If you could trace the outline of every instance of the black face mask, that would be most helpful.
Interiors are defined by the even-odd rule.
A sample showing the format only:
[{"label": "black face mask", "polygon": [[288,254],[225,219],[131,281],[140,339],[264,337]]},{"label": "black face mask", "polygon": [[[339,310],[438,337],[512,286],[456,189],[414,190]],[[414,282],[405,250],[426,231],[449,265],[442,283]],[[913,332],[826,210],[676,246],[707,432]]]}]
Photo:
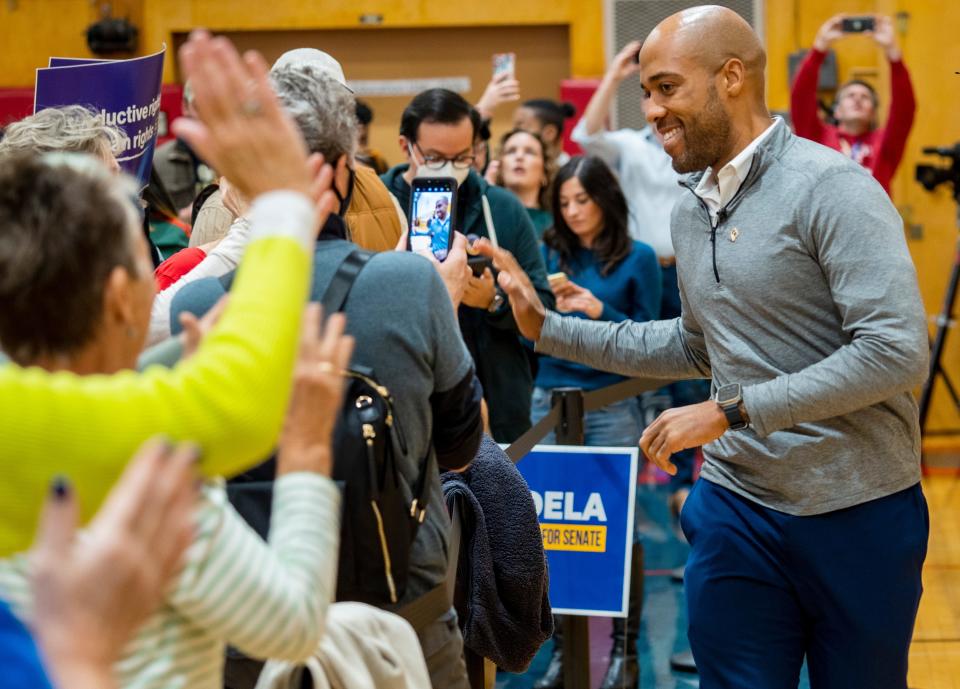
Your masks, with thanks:
[{"label": "black face mask", "polygon": [[345,196],[342,196],[336,184],[332,184],[332,189],[340,203],[338,215],[344,216],[350,205],[355,185],[355,169],[348,167],[348,179],[347,192]]}]

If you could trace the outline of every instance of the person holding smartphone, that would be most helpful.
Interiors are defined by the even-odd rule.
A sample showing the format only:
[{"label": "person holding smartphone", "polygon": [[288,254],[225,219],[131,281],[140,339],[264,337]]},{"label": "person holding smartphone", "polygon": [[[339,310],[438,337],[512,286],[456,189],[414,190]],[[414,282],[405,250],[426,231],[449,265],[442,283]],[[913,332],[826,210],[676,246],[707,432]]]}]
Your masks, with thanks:
[{"label": "person holding smartphone", "polygon": [[[496,239],[499,245],[513,253],[535,286],[544,305],[551,309],[555,299],[549,287],[534,228],[521,203],[512,193],[487,183],[472,167],[475,160],[475,140],[481,124],[480,115],[461,95],[445,89],[430,89],[414,97],[404,111],[400,125],[399,146],[410,162],[394,167],[383,176],[383,181],[402,207],[419,216],[411,201],[423,183],[434,189],[440,179],[457,185],[450,211],[455,228],[462,234]],[[492,269],[487,268],[469,278],[458,312],[461,333],[474,361],[489,409],[491,434],[499,443],[511,443],[530,427],[530,402],[533,389],[533,376],[506,297],[497,287]],[[418,219],[410,215],[410,224],[415,225]]]},{"label": "person holding smartphone", "polygon": [[[791,92],[790,112],[796,134],[835,149],[868,169],[889,194],[891,181],[901,160],[907,139],[912,127],[916,106],[913,87],[898,44],[892,18],[880,15],[859,17],[837,14],[821,26],[810,50],[798,69]],[[867,82],[857,79],[849,80],[837,90],[833,113],[836,124],[824,123],[818,115],[817,90],[819,72],[828,51],[833,43],[853,33],[862,33],[871,37],[884,52],[889,63],[891,98],[889,114],[884,127],[878,127],[879,100],[875,89]]]},{"label": "person holding smartphone", "polygon": [[[644,322],[660,317],[661,277],[656,255],[649,245],[630,239],[627,228],[627,202],[613,173],[600,157],[574,157],[558,172],[552,192],[553,226],[545,234],[542,248],[558,313],[567,318],[622,323],[627,321]],[[633,563],[627,619],[614,617],[610,663],[600,689],[637,686],[639,675],[637,644],[640,622],[643,572]],[[531,419],[535,423],[550,411],[553,388],[570,387],[593,391],[622,381],[627,378],[560,357],[540,356]],[[642,418],[637,397],[630,397],[584,415],[584,445],[636,447],[642,433]],[[564,653],[561,624],[555,626],[553,655],[546,672],[533,687],[537,689],[556,689],[562,686]],[[548,444],[555,442],[553,432],[541,442]]]}]

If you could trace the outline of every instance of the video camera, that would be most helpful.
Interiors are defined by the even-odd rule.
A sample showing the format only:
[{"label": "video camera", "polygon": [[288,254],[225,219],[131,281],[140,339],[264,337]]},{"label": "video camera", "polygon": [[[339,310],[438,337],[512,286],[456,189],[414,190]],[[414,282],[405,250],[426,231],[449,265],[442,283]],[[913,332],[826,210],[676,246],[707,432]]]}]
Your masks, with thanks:
[{"label": "video camera", "polygon": [[960,192],[960,141],[952,147],[926,147],[922,149],[924,155],[934,155],[950,159],[950,164],[946,166],[941,166],[925,164],[917,164],[916,169],[916,180],[928,191],[932,191],[941,184],[952,183],[955,196]]}]

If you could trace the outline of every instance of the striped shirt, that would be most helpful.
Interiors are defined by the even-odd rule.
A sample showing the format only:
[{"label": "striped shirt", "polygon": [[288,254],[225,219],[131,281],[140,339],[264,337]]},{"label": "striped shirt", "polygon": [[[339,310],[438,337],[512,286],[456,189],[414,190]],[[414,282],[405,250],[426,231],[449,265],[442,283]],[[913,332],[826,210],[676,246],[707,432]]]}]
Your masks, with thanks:
[{"label": "striped shirt", "polygon": [[[322,633],[327,609],[335,594],[339,540],[340,492],[330,479],[311,473],[293,473],[279,477],[275,483],[269,542],[265,544],[229,504],[222,483],[208,483],[201,494],[196,538],[186,552],[184,569],[176,579],[162,607],[148,620],[128,646],[116,667],[118,682],[126,689],[221,689],[225,646],[227,642],[253,657],[303,661],[315,651]],[[0,596],[6,599],[21,619],[31,619],[32,597],[29,587],[27,557],[19,555],[0,561]]]}]

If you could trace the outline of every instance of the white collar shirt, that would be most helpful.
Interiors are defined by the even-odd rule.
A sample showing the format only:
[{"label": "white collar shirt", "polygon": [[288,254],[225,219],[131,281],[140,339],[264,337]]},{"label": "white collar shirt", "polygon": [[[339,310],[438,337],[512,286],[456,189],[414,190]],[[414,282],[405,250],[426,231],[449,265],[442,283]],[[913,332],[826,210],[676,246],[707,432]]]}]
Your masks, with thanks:
[{"label": "white collar shirt", "polygon": [[775,118],[772,124],[749,144],[717,173],[711,168],[707,168],[693,192],[706,203],[712,222],[716,222],[719,211],[734,197],[749,173],[756,149],[769,135],[777,124],[779,118]]}]

